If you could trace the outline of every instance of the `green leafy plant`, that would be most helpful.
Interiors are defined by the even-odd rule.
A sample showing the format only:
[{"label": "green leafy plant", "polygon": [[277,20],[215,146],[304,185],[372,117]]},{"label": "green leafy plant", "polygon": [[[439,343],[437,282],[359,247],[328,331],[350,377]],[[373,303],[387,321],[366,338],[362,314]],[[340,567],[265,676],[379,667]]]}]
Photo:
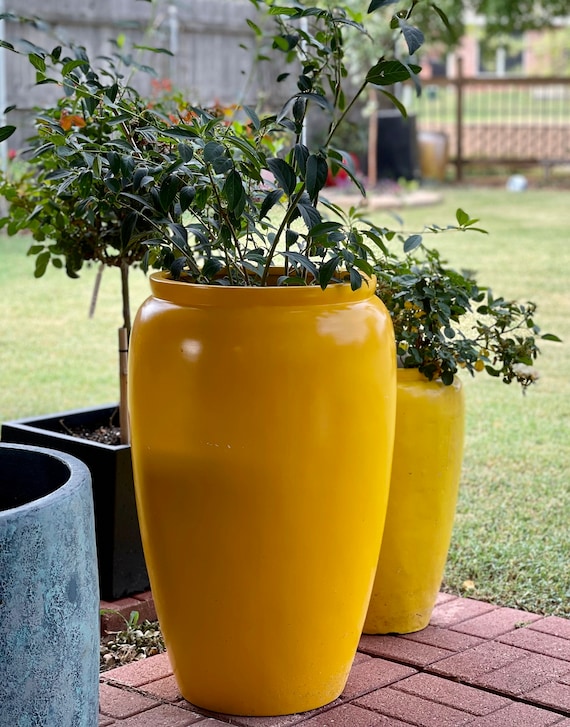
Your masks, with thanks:
[{"label": "green leafy plant", "polygon": [[[343,169],[365,193],[354,174],[350,156],[333,146],[334,139],[356,101],[368,87],[376,87],[405,115],[405,110],[388,89],[395,83],[411,80],[418,86],[419,67],[406,61],[423,43],[423,35],[409,21],[417,1],[386,19],[402,46],[402,57],[396,57],[397,44],[363,73],[350,102],[345,96],[344,32],[349,31],[367,38],[366,30],[343,5],[329,9],[294,3],[283,7],[270,0],[250,0],[258,15],[248,25],[261,44],[268,38],[271,53],[279,54],[287,69],[277,77],[277,82],[296,80],[296,90],[278,113],[260,117],[253,107],[242,107],[231,118],[217,109],[196,108],[172,95],[159,101],[146,99],[132,86],[131,77],[138,64],[118,44],[115,55],[92,62],[83,47],[55,45],[50,51],[26,41],[12,45],[2,40],[0,46],[24,54],[35,69],[38,84],[55,84],[63,95],[53,106],[38,111],[35,121],[36,131],[27,153],[28,171],[19,179],[2,178],[0,190],[8,202],[8,213],[0,222],[11,235],[27,229],[36,240],[28,252],[36,257],[35,276],[41,276],[51,264],[75,277],[86,262],[120,268],[123,294],[123,335],[119,346],[124,359],[130,328],[129,269],[134,266],[168,269],[174,278],[205,284],[260,285],[274,284],[273,267],[279,267],[278,285],[321,285],[347,278],[354,289],[369,281],[376,253],[368,244],[373,237],[374,225],[343,224],[338,209],[320,198],[329,170]],[[324,142],[311,150],[304,141],[307,109],[316,108],[328,116],[328,130]],[[128,439],[125,395],[121,403],[122,442]],[[3,15],[43,30],[45,24],[37,19]],[[393,4],[392,0],[374,0],[368,8],[371,13]],[[5,139],[15,130],[9,125],[0,130],[0,139]],[[123,376],[121,392],[127,394]]]},{"label": "green leafy plant", "polygon": [[[36,131],[23,155],[25,164],[17,175],[4,174],[0,179],[0,192],[8,203],[8,213],[0,222],[10,236],[25,229],[36,240],[27,253],[35,257],[35,277],[42,277],[50,264],[64,269],[69,277],[77,277],[84,264],[95,263],[107,267],[120,269],[123,289],[123,326],[129,331],[131,325],[128,279],[129,269],[141,263],[147,251],[145,240],[155,236],[154,226],[139,217],[135,228],[131,209],[116,203],[117,183],[112,173],[122,164],[124,174],[135,166],[120,152],[125,150],[125,138],[135,148],[144,148],[147,139],[140,129],[151,103],[130,86],[119,87],[118,80],[136,65],[129,56],[118,51],[114,57],[107,59],[107,70],[101,77],[88,71],[89,60],[82,48],[73,48],[74,59],[64,55],[59,45],[48,55],[37,46],[28,56],[37,71],[39,82],[47,82],[46,72],[50,66],[62,70],[59,82],[65,94],[53,106],[37,110],[34,121]],[[72,79],[80,67],[85,69],[85,85],[81,90],[73,86]],[[102,148],[104,152],[107,173],[101,173]],[[130,113],[118,114],[117,104],[122,104]],[[100,103],[96,93],[105,94],[106,103]],[[102,84],[105,78],[116,79],[117,83]]]},{"label": "green leafy plant", "polygon": [[[480,285],[469,271],[458,271],[448,267],[437,250],[429,248],[424,244],[422,235],[399,236],[403,244],[403,255],[398,256],[385,249],[385,256],[376,267],[377,293],[390,311],[394,325],[399,365],[404,368],[416,368],[430,380],[438,379],[450,386],[459,367],[473,374],[484,371],[508,384],[516,380],[525,389],[538,379],[539,374],[533,365],[540,352],[538,340],[560,341],[559,337],[548,333],[542,334],[535,320],[536,305],[532,302],[522,303],[494,295],[489,288]],[[457,224],[444,228],[433,226],[425,229],[436,234],[449,230],[486,232],[475,226],[478,221],[459,208],[456,214]],[[391,240],[393,233],[387,233]]]},{"label": "green leafy plant", "polygon": [[[320,199],[329,167],[343,168],[359,187],[349,156],[334,147],[334,137],[356,100],[368,86],[376,86],[404,113],[402,105],[386,88],[398,82],[417,79],[420,68],[405,61],[423,42],[423,35],[409,23],[415,2],[386,20],[401,38],[405,52],[401,58],[381,56],[363,75],[350,102],[345,98],[344,83],[347,75],[342,34],[348,29],[367,38],[365,29],[343,6],[327,9],[294,3],[282,7],[269,0],[251,0],[256,9],[269,15],[249,24],[256,36],[268,34],[268,19],[275,24],[269,32],[273,52],[280,54],[296,76],[297,90],[278,113],[260,118],[253,108],[244,107],[232,121],[212,109],[151,106],[128,84],[114,59],[106,59],[101,69],[94,66],[83,48],[45,50],[27,45],[25,51],[36,70],[38,83],[58,83],[66,95],[55,107],[38,114],[31,161],[35,172],[18,188],[2,189],[9,202],[8,232],[29,228],[40,244],[30,249],[37,257],[36,275],[41,275],[50,262],[74,275],[85,260],[97,260],[127,270],[132,263],[169,269],[173,275],[197,282],[239,285],[268,285],[270,269],[277,264],[284,269],[278,284],[327,284],[347,276],[355,289],[372,273],[373,254],[361,229],[334,220],[336,209]],[[317,149],[308,149],[302,138],[308,107],[320,108],[329,117],[327,138]],[[371,12],[393,3],[387,0],[370,3]],[[283,72],[277,80],[281,82],[290,74]]]}]

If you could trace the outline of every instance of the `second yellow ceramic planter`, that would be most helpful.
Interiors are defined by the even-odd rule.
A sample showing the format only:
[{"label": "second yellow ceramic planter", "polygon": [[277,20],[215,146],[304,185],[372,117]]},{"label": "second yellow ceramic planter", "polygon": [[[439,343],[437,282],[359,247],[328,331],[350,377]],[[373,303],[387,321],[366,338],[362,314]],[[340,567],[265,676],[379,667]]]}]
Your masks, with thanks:
[{"label": "second yellow ceramic planter", "polygon": [[380,557],[371,600],[364,627],[365,633],[373,634],[414,632],[427,627],[440,588],[453,528],[463,453],[464,421],[464,397],[461,383],[457,378],[450,387],[438,381],[430,382],[415,369],[398,369],[396,431],[389,501]]},{"label": "second yellow ceramic planter", "polygon": [[376,568],[387,502],[395,417],[396,377],[393,332],[389,314],[375,296],[373,284],[354,292],[345,284],[319,288],[235,288],[177,283],[160,274],[151,276],[152,294],[138,313],[131,340],[130,396],[134,473],[143,544],[156,608],[177,682],[185,699],[209,710],[242,715],[280,715],[312,709],[334,700],[344,688],[361,633]]}]

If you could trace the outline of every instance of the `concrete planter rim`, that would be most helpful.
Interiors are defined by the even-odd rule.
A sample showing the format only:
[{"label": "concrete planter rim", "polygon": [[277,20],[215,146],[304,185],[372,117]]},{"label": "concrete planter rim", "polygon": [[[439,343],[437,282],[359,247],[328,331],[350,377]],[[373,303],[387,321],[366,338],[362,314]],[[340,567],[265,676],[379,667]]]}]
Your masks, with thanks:
[{"label": "concrete planter rim", "polygon": [[22,504],[0,511],[0,522],[25,515],[37,512],[46,508],[52,508],[55,501],[62,501],[72,496],[78,489],[82,487],[86,477],[90,477],[89,471],[86,465],[74,456],[54,450],[41,447],[0,442],[0,462],[3,452],[12,451],[27,453],[32,453],[58,461],[64,465],[68,473],[62,484],[46,494]]}]

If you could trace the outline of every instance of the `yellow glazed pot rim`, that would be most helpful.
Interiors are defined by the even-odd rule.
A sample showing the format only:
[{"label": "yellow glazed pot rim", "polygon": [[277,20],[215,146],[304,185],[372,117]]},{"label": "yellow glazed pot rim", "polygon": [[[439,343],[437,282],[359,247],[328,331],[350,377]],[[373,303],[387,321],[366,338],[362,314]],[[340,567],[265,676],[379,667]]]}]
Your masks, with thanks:
[{"label": "yellow glazed pot rim", "polygon": [[397,373],[397,377],[400,379],[413,381],[417,380],[420,381],[424,381],[427,383],[433,383],[428,380],[419,370],[420,369],[416,367],[412,367],[404,368],[399,367],[396,369]]},{"label": "yellow glazed pot rim", "polygon": [[[206,285],[172,279],[166,270],[149,275],[151,290],[154,296],[181,305],[198,305],[202,306],[217,305],[289,305],[325,305],[351,303],[368,299],[375,295],[376,280],[373,276],[368,282],[363,281],[362,287],[355,291],[352,290],[349,283],[331,283],[324,291],[318,286],[279,286],[273,285],[261,287],[251,286]],[[271,268],[271,275],[275,277],[283,273],[281,268]]]},{"label": "yellow glazed pot rim", "polygon": [[428,386],[440,388],[440,387],[452,389],[462,387],[461,379],[456,375],[451,386],[447,387],[440,378],[428,380],[423,373],[421,373],[417,367],[405,368],[397,367],[396,372],[398,384],[412,384],[417,382]]}]

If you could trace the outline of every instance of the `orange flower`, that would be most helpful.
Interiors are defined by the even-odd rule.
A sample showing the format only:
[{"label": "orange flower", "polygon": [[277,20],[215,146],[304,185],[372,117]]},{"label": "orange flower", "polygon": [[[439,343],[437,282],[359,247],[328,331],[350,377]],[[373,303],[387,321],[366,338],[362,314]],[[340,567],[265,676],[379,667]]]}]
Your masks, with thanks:
[{"label": "orange flower", "polygon": [[66,110],[62,110],[59,122],[64,131],[69,131],[73,126],[80,127],[84,127],[86,123],[83,117],[75,114],[69,114]]},{"label": "orange flower", "polygon": [[168,79],[151,79],[151,86],[154,94],[167,93],[172,92],[172,82]]}]

